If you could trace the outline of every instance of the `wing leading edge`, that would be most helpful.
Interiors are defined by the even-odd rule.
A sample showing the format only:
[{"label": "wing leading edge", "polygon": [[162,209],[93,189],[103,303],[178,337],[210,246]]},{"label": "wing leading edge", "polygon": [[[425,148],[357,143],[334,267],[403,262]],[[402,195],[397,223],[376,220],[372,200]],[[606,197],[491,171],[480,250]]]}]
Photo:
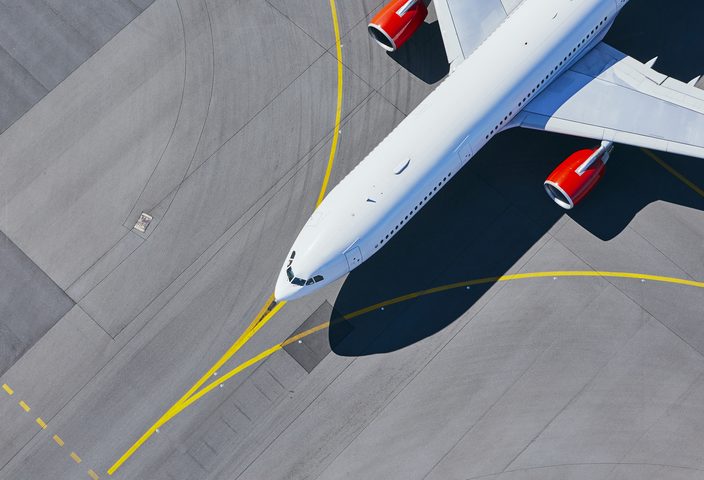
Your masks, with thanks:
[{"label": "wing leading edge", "polygon": [[642,147],[700,158],[704,158],[704,91],[654,71],[650,66],[642,63],[605,44],[601,43],[556,80],[539,95],[514,119],[513,126],[517,126],[602,140]]}]

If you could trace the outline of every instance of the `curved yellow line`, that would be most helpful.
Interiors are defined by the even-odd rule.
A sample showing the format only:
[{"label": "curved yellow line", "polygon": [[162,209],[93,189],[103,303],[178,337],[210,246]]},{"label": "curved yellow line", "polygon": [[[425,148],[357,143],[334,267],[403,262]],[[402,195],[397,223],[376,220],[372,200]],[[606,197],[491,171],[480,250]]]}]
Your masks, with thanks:
[{"label": "curved yellow line", "polygon": [[327,165],[320,192],[316,203],[316,207],[320,205],[325,197],[335,157],[338,142],[341,119],[343,95],[343,66],[342,59],[341,40],[336,6],[334,0],[329,0],[334,30],[336,46],[337,66],[337,99],[335,123],[331,148]]},{"label": "curved yellow line", "polygon": [[[286,302],[280,302],[267,313],[273,300],[273,294],[267,301],[262,309],[245,331],[220,359],[153,425],[107,470],[108,475],[113,475],[157,430],[187,407],[241,371],[269,356],[276,351],[282,348],[282,344],[277,345],[263,352],[222,376],[217,382],[212,382],[204,387],[205,382],[254,336],[283,306]],[[316,209],[322,202],[326,193],[338,145],[342,110],[343,92],[343,68],[340,31],[335,0],[329,0],[335,36],[337,59],[337,97],[335,121],[332,143],[328,161],[321,188],[316,204]]]},{"label": "curved yellow line", "polygon": [[[583,277],[618,278],[633,279],[686,286],[704,289],[704,282],[700,282],[672,277],[624,272],[592,271],[548,271],[542,272],[523,273],[483,278],[460,282],[423,290],[390,299],[352,312],[341,317],[345,320],[357,317],[384,307],[400,303],[421,297],[465,287],[479,285],[528,279],[568,277],[576,278]],[[324,322],[267,349],[223,375],[218,380],[206,386],[181,405],[178,411],[170,418],[195,402],[209,392],[251,366],[265,359],[290,344],[322,330],[329,328],[331,322]]]},{"label": "curved yellow line", "polygon": [[483,278],[446,285],[411,293],[375,304],[345,315],[344,319],[351,319],[378,309],[384,307],[407,301],[416,298],[459,288],[463,287],[516,280],[552,277],[600,277],[623,278],[646,280],[664,283],[669,283],[704,288],[704,283],[670,277],[623,272],[589,271],[550,271],[546,272],[539,272],[507,275]]}]

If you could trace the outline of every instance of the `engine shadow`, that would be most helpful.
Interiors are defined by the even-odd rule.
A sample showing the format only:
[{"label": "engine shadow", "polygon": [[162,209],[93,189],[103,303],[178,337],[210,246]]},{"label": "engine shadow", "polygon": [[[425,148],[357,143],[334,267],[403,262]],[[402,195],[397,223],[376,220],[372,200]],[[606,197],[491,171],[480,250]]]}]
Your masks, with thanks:
[{"label": "engine shadow", "polygon": [[[329,339],[332,350],[341,356],[361,356],[395,351],[417,342],[445,328],[470,309],[479,308],[487,299],[483,297],[494,282],[488,281],[467,289],[463,286],[418,297],[356,316],[355,312],[375,304],[424,290],[471,280],[501,275],[512,269],[542,244],[541,240],[562,216],[567,214],[591,234],[606,242],[623,231],[638,212],[653,201],[664,201],[704,210],[704,199],[684,185],[637,148],[617,147],[608,166],[605,178],[576,210],[566,213],[552,202],[543,191],[542,182],[559,163],[577,149],[593,146],[594,141],[558,135],[515,129],[501,134],[481,152],[405,227],[378,253],[349,275],[335,302],[335,310],[353,318],[331,320]],[[704,180],[704,164],[690,161],[688,171]],[[671,162],[689,159],[662,156]]]},{"label": "engine shadow", "polygon": [[387,52],[387,55],[410,73],[426,84],[434,84],[444,78],[449,72],[449,66],[440,29],[439,24],[436,20],[432,23],[423,23],[410,39],[395,52]]},{"label": "engine shadow", "polygon": [[[543,190],[543,181],[558,164],[576,150],[596,146],[597,141],[517,129],[498,135],[417,215],[379,252],[348,276],[335,302],[334,309],[345,316],[371,305],[415,292],[474,279],[504,274],[541,245],[541,239],[566,214],[587,232],[603,241],[611,240],[625,229],[637,213],[652,202],[664,201],[704,211],[704,199],[686,186],[640,149],[617,145],[603,180],[577,208],[567,213],[552,203]],[[472,308],[479,309],[486,300],[485,294],[494,283],[490,281],[468,289],[462,287],[423,296],[350,318],[332,318],[328,340],[334,353],[345,356],[361,356],[394,351],[413,344],[445,328]],[[644,0],[624,10],[604,41],[641,61],[660,55],[656,69],[684,81],[702,73],[702,65],[694,59],[704,58],[704,47],[695,20],[704,10],[704,4],[686,0],[678,8],[662,9],[657,0]],[[423,27],[393,58],[426,83],[433,83],[446,74],[448,68],[437,22]],[[691,159],[653,152],[700,186],[704,185],[704,162]]]}]

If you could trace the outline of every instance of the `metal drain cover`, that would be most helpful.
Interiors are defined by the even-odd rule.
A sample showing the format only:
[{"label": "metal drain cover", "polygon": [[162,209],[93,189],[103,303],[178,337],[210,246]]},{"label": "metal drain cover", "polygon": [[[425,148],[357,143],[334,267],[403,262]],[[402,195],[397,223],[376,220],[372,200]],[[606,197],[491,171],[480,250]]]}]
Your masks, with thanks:
[{"label": "metal drain cover", "polygon": [[141,233],[145,233],[149,225],[153,218],[152,216],[144,212],[142,212],[138,220],[133,228]]}]

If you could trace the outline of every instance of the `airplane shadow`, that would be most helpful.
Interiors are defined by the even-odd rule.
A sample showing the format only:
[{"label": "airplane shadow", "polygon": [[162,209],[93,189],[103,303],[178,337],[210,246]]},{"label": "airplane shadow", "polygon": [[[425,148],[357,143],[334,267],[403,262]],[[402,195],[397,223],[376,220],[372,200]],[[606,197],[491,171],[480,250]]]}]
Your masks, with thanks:
[{"label": "airplane shadow", "polygon": [[[460,172],[384,248],[349,275],[337,297],[333,311],[345,315],[371,305],[413,292],[473,279],[502,275],[539,244],[545,235],[565,213],[592,235],[603,241],[613,239],[626,228],[637,213],[652,202],[664,201],[704,211],[704,200],[638,149],[617,145],[603,180],[577,209],[566,213],[552,202],[543,191],[542,182],[559,163],[577,149],[595,146],[596,141],[514,128],[497,136]],[[332,351],[341,356],[361,356],[395,351],[415,343],[445,328],[472,308],[480,308],[491,282],[468,289],[463,287],[420,297],[345,320],[332,318],[328,335]],[[642,36],[633,41],[630,31],[638,32],[663,12],[654,1],[648,0],[635,15],[635,5],[625,11],[607,38],[611,45],[628,52],[633,43],[648,42],[651,37]],[[700,185],[704,184],[704,162],[655,152],[662,158]],[[655,45],[669,47],[652,55],[660,54],[664,65],[671,65],[664,59],[673,57],[687,63],[681,44],[670,44],[666,32],[655,37]],[[670,71],[664,72],[679,77],[685,70],[674,61]],[[691,12],[704,12],[704,6],[691,5]],[[695,14],[687,24],[696,31]],[[686,28],[678,22],[675,28]]]},{"label": "airplane shadow", "polygon": [[433,84],[439,81],[449,73],[449,66],[438,22],[430,23],[423,23],[411,38],[400,48],[394,52],[387,52],[387,55],[410,73],[427,84]]}]

